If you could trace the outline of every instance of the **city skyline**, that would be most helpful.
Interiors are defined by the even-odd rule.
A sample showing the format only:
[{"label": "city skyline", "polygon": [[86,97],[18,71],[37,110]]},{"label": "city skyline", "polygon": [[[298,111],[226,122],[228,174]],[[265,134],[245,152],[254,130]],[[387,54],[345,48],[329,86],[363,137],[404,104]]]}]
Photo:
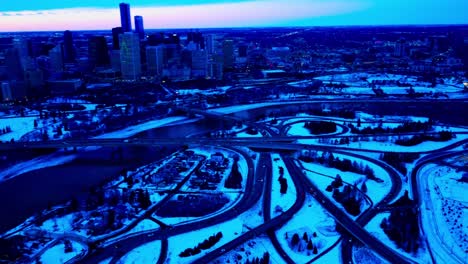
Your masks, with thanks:
[{"label": "city skyline", "polygon": [[[127,1],[131,5],[132,15],[145,17],[145,28],[153,29],[176,28],[201,28],[246,27],[297,26],[330,26],[353,25],[401,25],[424,24],[468,24],[468,18],[459,11],[468,8],[468,4],[453,0],[443,1],[427,1],[415,0],[410,3],[400,0],[390,2],[381,0],[354,0],[350,1],[336,0],[332,1],[322,0],[317,1],[299,0],[293,2],[285,0],[225,0],[221,1],[209,0],[194,1],[184,0],[176,1],[158,1],[156,5],[153,1],[141,1],[137,4]],[[91,30],[110,29],[120,24],[119,5],[120,1],[107,0],[98,2],[85,0],[86,1],[69,1],[65,3],[58,3],[54,1],[41,1],[41,3],[28,3],[24,1],[9,2],[0,6],[0,32],[28,31]]]}]

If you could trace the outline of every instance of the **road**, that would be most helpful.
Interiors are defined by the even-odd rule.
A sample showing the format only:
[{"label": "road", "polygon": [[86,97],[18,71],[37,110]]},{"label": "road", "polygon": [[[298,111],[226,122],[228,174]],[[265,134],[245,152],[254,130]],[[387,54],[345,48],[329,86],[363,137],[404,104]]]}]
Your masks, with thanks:
[{"label": "road", "polygon": [[177,225],[171,228],[165,229],[152,230],[130,235],[123,239],[110,244],[93,252],[80,261],[80,263],[97,263],[113,256],[122,256],[126,253],[146,243],[158,240],[163,240],[173,236],[200,229],[221,223],[227,221],[236,217],[249,209],[259,200],[263,190],[263,186],[264,182],[263,175],[254,173],[254,165],[248,154],[245,153],[236,149],[236,152],[240,153],[247,161],[249,170],[248,172],[244,195],[238,203],[230,209],[213,217],[180,225]]}]

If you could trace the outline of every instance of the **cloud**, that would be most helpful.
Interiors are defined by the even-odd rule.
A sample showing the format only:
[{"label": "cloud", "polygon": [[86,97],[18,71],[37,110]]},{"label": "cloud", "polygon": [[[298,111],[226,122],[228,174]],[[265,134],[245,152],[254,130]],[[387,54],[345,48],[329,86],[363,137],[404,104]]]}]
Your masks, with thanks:
[{"label": "cloud", "polygon": [[[333,0],[329,1],[321,0],[250,0],[252,1],[231,2],[212,4],[169,6],[132,7],[132,15],[143,15],[146,28],[189,28],[222,27],[261,26],[276,25],[287,25],[292,21],[315,17],[339,15],[365,9],[369,6],[364,0]],[[4,16],[0,18],[0,31],[62,30],[68,29],[72,30],[107,29],[120,25],[119,8],[70,8],[68,9],[44,10],[13,12],[3,12],[8,14],[17,13],[22,15],[21,19]]]}]

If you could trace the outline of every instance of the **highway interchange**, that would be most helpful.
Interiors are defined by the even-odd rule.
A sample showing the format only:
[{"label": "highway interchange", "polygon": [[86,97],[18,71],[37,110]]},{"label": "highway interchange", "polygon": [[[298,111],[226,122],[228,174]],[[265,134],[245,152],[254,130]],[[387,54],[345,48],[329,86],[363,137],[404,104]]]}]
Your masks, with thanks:
[{"label": "highway interchange", "polygon": [[[343,137],[348,131],[347,127],[340,125],[341,133],[318,136],[286,136],[287,126],[282,123],[279,132],[264,124],[249,122],[249,126],[255,126],[269,137],[257,138],[140,138],[118,139],[60,140],[44,142],[17,142],[0,144],[0,149],[35,148],[76,148],[90,146],[120,147],[141,145],[145,146],[174,145],[210,145],[229,149],[242,155],[247,162],[248,172],[244,193],[240,201],[228,210],[211,217],[173,226],[162,226],[158,229],[135,233],[109,243],[106,238],[89,241],[95,246],[87,254],[71,261],[82,263],[96,263],[111,258],[111,263],[116,263],[128,252],[148,242],[160,240],[162,244],[158,263],[165,263],[168,255],[168,238],[177,235],[222,223],[234,218],[247,211],[257,202],[262,201],[264,223],[245,232],[234,239],[198,258],[195,263],[212,263],[228,252],[237,248],[252,239],[263,234],[267,235],[278,254],[287,263],[296,263],[281,246],[274,231],[288,222],[303,206],[307,195],[313,196],[346,232],[341,236],[341,257],[343,263],[353,263],[353,245],[357,240],[391,263],[415,263],[410,259],[390,248],[365,230],[364,226],[380,212],[378,208],[387,205],[396,199],[402,191],[402,174],[389,165],[364,153],[381,153],[387,150],[359,149],[342,146],[326,146],[318,144],[298,144],[297,139],[334,138]],[[376,164],[388,173],[392,182],[391,189],[382,200],[365,211],[355,220],[333,202],[315,185],[308,179],[303,170],[289,153],[306,149],[328,151],[349,156]],[[287,210],[278,216],[272,218],[271,213],[272,165],[270,152],[279,152],[293,181],[297,195],[294,204]],[[418,203],[422,194],[418,188],[417,172],[424,164],[450,156],[466,153],[466,149],[461,151],[458,148],[467,144],[468,140],[461,140],[440,149],[413,153],[424,154],[423,158],[419,159],[411,174],[410,182],[412,197]],[[260,153],[256,167],[248,153],[239,147],[248,147]],[[206,114],[206,118],[215,118],[233,121],[232,117],[225,115],[219,115],[197,110],[197,114]],[[169,194],[164,200],[149,209],[143,217],[148,217],[173,196]],[[135,226],[130,224],[118,234],[122,234]],[[174,194],[188,179],[188,177],[175,188]],[[415,135],[421,133],[406,133],[401,135]],[[318,257],[312,257],[310,263]],[[389,136],[389,134],[381,134],[380,136]],[[370,137],[374,135],[358,135]]]}]

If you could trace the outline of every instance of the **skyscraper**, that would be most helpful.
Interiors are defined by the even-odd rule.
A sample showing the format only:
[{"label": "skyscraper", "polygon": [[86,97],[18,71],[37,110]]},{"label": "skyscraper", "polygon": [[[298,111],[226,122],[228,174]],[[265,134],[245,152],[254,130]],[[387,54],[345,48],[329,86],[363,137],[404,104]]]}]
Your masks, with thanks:
[{"label": "skyscraper", "polygon": [[134,19],[135,27],[135,31],[139,36],[140,39],[144,39],[145,37],[144,26],[143,21],[143,17],[141,16],[135,16]]},{"label": "skyscraper", "polygon": [[131,18],[130,9],[130,5],[126,3],[120,3],[120,11],[121,25],[123,32],[131,32],[132,30]]},{"label": "skyscraper", "polygon": [[130,79],[134,80],[140,77],[142,69],[141,68],[140,42],[138,35],[134,33],[130,32],[126,32],[120,35],[120,51],[121,67],[122,77],[126,79]]},{"label": "skyscraper", "polygon": [[93,69],[97,67],[100,67],[109,65],[109,58],[107,44],[106,40],[104,36],[93,36],[89,38],[88,43],[89,62],[91,69]]},{"label": "skyscraper", "polygon": [[233,40],[224,40],[223,45],[224,64],[224,68],[227,69],[232,69],[234,65],[235,60],[234,51],[234,45]]},{"label": "skyscraper", "polygon": [[113,45],[112,49],[114,50],[118,50],[120,49],[119,40],[119,35],[123,33],[123,31],[122,27],[114,27],[116,28],[112,28]]},{"label": "skyscraper", "polygon": [[67,30],[67,31],[64,32],[64,45],[63,49],[64,61],[66,63],[71,63],[75,62],[75,53],[73,41],[73,36],[72,32]]},{"label": "skyscraper", "polygon": [[146,53],[147,69],[149,74],[154,75],[161,75],[163,71],[164,57],[164,45],[159,45],[157,46],[148,46],[146,49]]}]

